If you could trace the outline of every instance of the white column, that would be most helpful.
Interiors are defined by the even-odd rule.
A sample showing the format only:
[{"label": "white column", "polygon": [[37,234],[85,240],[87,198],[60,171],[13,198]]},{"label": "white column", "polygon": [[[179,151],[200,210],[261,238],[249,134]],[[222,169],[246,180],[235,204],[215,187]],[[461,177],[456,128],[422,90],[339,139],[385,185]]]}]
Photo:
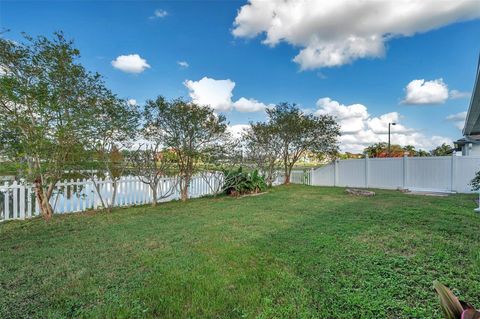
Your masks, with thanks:
[{"label": "white column", "polygon": [[407,176],[408,172],[408,166],[407,168],[408,162],[408,156],[406,155],[404,155],[403,160],[403,183],[402,188],[405,189],[407,188],[408,182]]}]

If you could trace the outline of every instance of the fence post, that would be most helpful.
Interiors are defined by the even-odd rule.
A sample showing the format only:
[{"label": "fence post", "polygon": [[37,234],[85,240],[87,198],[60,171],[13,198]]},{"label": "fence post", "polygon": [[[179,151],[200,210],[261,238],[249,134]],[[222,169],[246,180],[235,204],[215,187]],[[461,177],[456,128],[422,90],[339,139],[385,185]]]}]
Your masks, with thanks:
[{"label": "fence post", "polygon": [[336,187],[338,184],[338,161],[336,158],[334,161],[334,186]]},{"label": "fence post", "polygon": [[456,191],[456,172],[457,162],[456,158],[455,151],[452,153],[451,162],[451,190],[452,192]]},{"label": "fence post", "polygon": [[404,153],[403,160],[403,183],[402,188],[405,189],[407,188],[408,181],[407,178],[408,167],[407,169],[408,156],[405,154]]},{"label": "fence post", "polygon": [[20,201],[19,210],[19,218],[21,219],[25,219],[26,216],[25,211],[25,186],[24,181],[21,181],[19,184],[19,197]]},{"label": "fence post", "polygon": [[8,182],[5,182],[4,185],[5,189],[4,198],[4,220],[6,220],[10,219],[10,193],[10,186]]},{"label": "fence post", "polygon": [[13,215],[13,219],[17,219],[19,218],[18,213],[18,185],[17,181],[14,181],[11,186],[12,186],[13,194],[12,193],[13,201],[13,210],[12,208]]},{"label": "fence post", "polygon": [[311,168],[310,173],[309,185],[314,185],[313,182],[313,180],[314,168]]},{"label": "fence post", "polygon": [[365,188],[368,188],[369,186],[369,158],[368,154],[365,154]]}]

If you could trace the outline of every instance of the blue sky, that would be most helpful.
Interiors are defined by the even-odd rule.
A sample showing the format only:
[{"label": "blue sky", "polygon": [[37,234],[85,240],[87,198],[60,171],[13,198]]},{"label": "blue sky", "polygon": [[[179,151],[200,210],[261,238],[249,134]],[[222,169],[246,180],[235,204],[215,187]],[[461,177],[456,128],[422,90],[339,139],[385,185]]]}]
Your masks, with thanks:
[{"label": "blue sky", "polygon": [[[385,20],[370,24],[375,18],[356,15],[352,18],[335,17],[343,7],[332,8],[324,1],[308,2],[293,9],[271,2],[268,7],[255,0],[250,3],[242,1],[64,1],[0,1],[0,27],[12,30],[3,36],[19,41],[21,30],[33,35],[48,35],[57,30],[63,30],[68,37],[73,39],[81,52],[81,61],[89,70],[101,72],[109,87],[120,96],[135,100],[140,106],[147,99],[161,94],[169,98],[182,96],[199,102],[213,104],[217,111],[225,113],[232,126],[265,119],[263,107],[283,101],[295,102],[309,112],[331,114],[339,117],[344,135],[341,141],[343,150],[358,151],[369,143],[386,140],[385,125],[390,121],[400,122],[391,140],[404,144],[408,143],[427,149],[439,143],[459,138],[462,113],[467,110],[472,89],[480,50],[480,5],[475,1],[464,1],[445,16],[444,9],[436,13],[430,8],[416,8],[409,21],[394,15],[403,1],[369,9],[371,13],[378,10]],[[139,55],[125,61],[139,68],[136,74],[112,66],[118,56]],[[319,54],[307,58],[297,57],[306,47]],[[351,45],[352,34],[363,41]],[[314,14],[329,14],[330,20]],[[178,65],[179,61],[188,62],[188,67]],[[323,21],[309,24],[310,10],[313,21]],[[346,2],[345,6],[355,12],[351,4]],[[302,19],[288,20],[297,14]],[[276,20],[268,21],[270,16],[276,16]],[[279,20],[282,27],[275,26]]]}]

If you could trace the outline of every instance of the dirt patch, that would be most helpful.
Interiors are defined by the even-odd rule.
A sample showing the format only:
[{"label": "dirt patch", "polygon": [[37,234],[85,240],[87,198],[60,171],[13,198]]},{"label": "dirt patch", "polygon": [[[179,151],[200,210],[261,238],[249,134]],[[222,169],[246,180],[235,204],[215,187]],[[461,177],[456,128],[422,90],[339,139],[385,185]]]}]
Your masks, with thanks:
[{"label": "dirt patch", "polygon": [[368,197],[375,196],[375,192],[366,190],[364,189],[352,189],[348,188],[344,191],[348,194],[358,196],[363,196]]},{"label": "dirt patch", "polygon": [[406,192],[406,194],[414,195],[431,196],[441,197],[445,197],[449,195],[449,193],[439,192],[420,191],[408,191],[410,192]]},{"label": "dirt patch", "polygon": [[245,194],[246,195],[237,196],[237,198],[242,198],[247,197],[258,196],[263,195],[269,193],[267,192],[261,192],[261,193]]}]

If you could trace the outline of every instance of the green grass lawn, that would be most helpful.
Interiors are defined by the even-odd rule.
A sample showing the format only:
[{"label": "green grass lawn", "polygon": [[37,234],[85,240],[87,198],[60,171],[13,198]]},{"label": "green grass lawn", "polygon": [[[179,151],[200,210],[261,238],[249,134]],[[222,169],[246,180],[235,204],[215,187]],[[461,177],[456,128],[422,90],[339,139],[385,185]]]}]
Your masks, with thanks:
[{"label": "green grass lawn", "polygon": [[450,287],[461,297],[480,308],[480,216],[473,213],[474,195],[457,195],[440,198],[408,195],[393,191],[377,191],[377,196],[370,198],[353,197],[345,194],[343,189],[293,185],[274,189],[265,195],[237,199],[225,197],[192,200],[186,203],[174,202],[162,204],[156,208],[142,207],[115,210],[111,213],[91,213],[56,216],[49,225],[40,219],[0,224],[0,318],[20,317],[57,318],[69,317],[132,318],[150,317],[171,318],[441,318],[437,298],[432,287],[433,280],[438,279]]}]

